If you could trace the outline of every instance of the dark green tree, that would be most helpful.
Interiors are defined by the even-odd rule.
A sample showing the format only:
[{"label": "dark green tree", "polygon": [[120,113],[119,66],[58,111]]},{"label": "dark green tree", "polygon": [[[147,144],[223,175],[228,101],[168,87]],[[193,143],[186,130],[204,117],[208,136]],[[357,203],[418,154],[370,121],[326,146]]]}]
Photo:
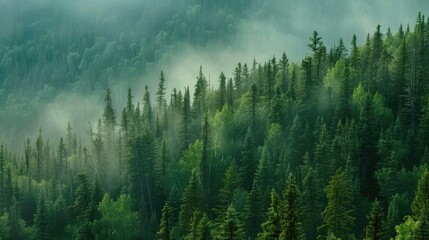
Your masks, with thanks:
[{"label": "dark green tree", "polygon": [[226,102],[227,95],[226,82],[226,78],[223,72],[222,71],[219,77],[219,87],[217,95],[217,99],[216,108],[221,111]]},{"label": "dark green tree", "polygon": [[412,211],[416,219],[423,219],[424,215],[428,215],[429,211],[429,170],[425,169],[420,178],[417,185],[417,188],[414,199],[412,203]]},{"label": "dark green tree", "polygon": [[338,169],[335,175],[331,179],[325,190],[328,201],[327,205],[322,214],[324,224],[319,228],[326,233],[326,237],[332,234],[337,237],[344,240],[351,239],[355,220],[354,216],[353,195],[353,184],[349,177],[344,170]]},{"label": "dark green tree", "polygon": [[241,222],[239,216],[234,207],[230,206],[227,210],[227,211],[223,220],[217,232],[217,236],[216,239],[223,240],[243,240],[245,239],[245,235],[243,227]]},{"label": "dark green tree", "polygon": [[166,93],[165,78],[163,71],[161,71],[160,75],[159,84],[157,92],[157,99],[158,107],[158,111],[162,112],[166,104],[165,95]]},{"label": "dark green tree", "polygon": [[162,210],[162,216],[160,225],[159,229],[157,233],[157,239],[160,240],[172,240],[172,235],[171,230],[172,226],[171,217],[171,210],[167,202],[166,202]]},{"label": "dark green tree", "polygon": [[280,239],[280,235],[282,231],[281,220],[281,214],[280,216],[281,209],[279,197],[275,190],[273,189],[272,188],[271,195],[271,201],[270,206],[266,214],[266,220],[261,224],[262,232],[257,234],[257,239],[260,240],[276,240]]},{"label": "dark green tree", "polygon": [[190,222],[193,215],[196,210],[202,210],[204,206],[204,193],[198,171],[194,169],[190,177],[188,185],[185,188],[182,197],[182,203],[180,207],[179,218],[179,226],[185,233],[188,228]]},{"label": "dark green tree", "polygon": [[301,240],[305,239],[305,237],[302,225],[302,213],[300,201],[300,192],[294,176],[290,175],[288,179],[287,187],[283,194],[284,195],[283,200],[281,204],[282,208],[280,211],[281,217],[280,215],[282,229],[281,234],[279,239],[292,240]]},{"label": "dark green tree", "polygon": [[52,215],[47,205],[43,196],[42,196],[37,207],[37,211],[35,215],[34,216],[35,238],[39,240],[48,240],[53,238],[53,230]]},{"label": "dark green tree", "polygon": [[369,240],[381,240],[386,239],[385,235],[385,231],[384,216],[383,210],[381,206],[381,203],[377,200],[375,200],[372,204],[372,208],[369,216],[368,217],[368,223],[366,229],[366,239]]}]

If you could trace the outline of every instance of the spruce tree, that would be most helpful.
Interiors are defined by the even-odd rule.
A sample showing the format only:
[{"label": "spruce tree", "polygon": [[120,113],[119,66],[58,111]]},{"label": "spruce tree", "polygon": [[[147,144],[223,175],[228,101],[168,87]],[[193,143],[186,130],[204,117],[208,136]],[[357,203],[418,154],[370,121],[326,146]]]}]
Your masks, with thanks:
[{"label": "spruce tree", "polygon": [[158,110],[159,111],[161,112],[164,108],[166,104],[165,97],[166,91],[165,82],[165,78],[164,73],[162,70],[160,74],[159,84],[157,92],[157,96]]},{"label": "spruce tree", "polygon": [[193,215],[196,210],[202,210],[204,205],[204,200],[203,196],[204,196],[203,190],[198,172],[195,168],[190,177],[189,183],[185,188],[182,197],[182,203],[180,207],[179,218],[179,225],[182,231],[186,231],[188,225],[191,221]]},{"label": "spruce tree", "polygon": [[280,211],[281,217],[280,215],[282,231],[279,239],[290,240],[301,240],[305,239],[304,232],[302,226],[302,212],[300,202],[300,192],[294,176],[290,175],[288,179],[287,187],[283,195],[284,195],[283,200],[281,204],[282,208]]},{"label": "spruce tree", "polygon": [[425,169],[420,178],[417,185],[417,188],[414,199],[412,203],[412,211],[414,215],[415,219],[423,219],[424,217],[428,218],[429,217],[424,215],[429,215],[429,170]]},{"label": "spruce tree", "polygon": [[222,71],[219,77],[219,87],[217,95],[217,99],[216,108],[221,111],[226,102],[227,93],[226,84],[226,78],[223,72]]},{"label": "spruce tree", "polygon": [[331,179],[325,190],[328,201],[326,208],[322,213],[322,216],[324,223],[320,228],[321,230],[326,232],[326,236],[333,235],[344,240],[352,239],[352,234],[355,220],[354,216],[353,195],[353,184],[346,172],[340,168]]},{"label": "spruce tree", "polygon": [[234,207],[230,206],[227,210],[227,211],[223,220],[218,230],[216,239],[221,240],[244,240],[245,235],[243,227],[241,222],[239,216]]},{"label": "spruce tree", "polygon": [[45,201],[44,197],[42,196],[37,207],[37,211],[35,215],[34,216],[35,238],[38,240],[47,240],[52,239],[53,229],[52,216],[49,210]]},{"label": "spruce tree", "polygon": [[172,240],[171,227],[172,229],[171,214],[171,210],[167,202],[166,202],[162,210],[162,216],[160,225],[159,229],[157,233],[157,239],[160,240]]},{"label": "spruce tree", "polygon": [[240,161],[238,161],[238,168],[240,181],[241,185],[245,190],[250,191],[252,187],[253,180],[256,169],[256,162],[255,155],[256,155],[255,151],[253,133],[249,127],[243,141]]},{"label": "spruce tree", "polygon": [[382,240],[386,239],[384,229],[385,224],[384,223],[384,215],[383,210],[379,201],[375,200],[372,204],[372,208],[369,216],[368,217],[368,223],[366,229],[366,240]]},{"label": "spruce tree", "polygon": [[211,230],[211,222],[209,218],[208,218],[206,214],[203,214],[203,216],[199,222],[198,227],[198,239],[201,240],[213,240],[213,238]]},{"label": "spruce tree", "polygon": [[280,200],[278,195],[274,189],[272,189],[271,194],[271,201],[270,206],[266,214],[266,220],[261,224],[262,232],[257,234],[257,239],[260,240],[278,240],[282,231],[281,221],[281,217],[280,213],[281,211]]}]

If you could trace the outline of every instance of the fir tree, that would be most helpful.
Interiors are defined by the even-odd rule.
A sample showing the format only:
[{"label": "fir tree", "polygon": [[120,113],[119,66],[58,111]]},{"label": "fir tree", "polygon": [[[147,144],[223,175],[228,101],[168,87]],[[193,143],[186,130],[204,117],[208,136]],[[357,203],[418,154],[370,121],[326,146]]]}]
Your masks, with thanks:
[{"label": "fir tree", "polygon": [[281,218],[280,216],[281,221],[282,231],[279,239],[292,240],[301,240],[305,239],[303,230],[302,225],[302,213],[300,203],[300,193],[294,176],[290,174],[288,181],[286,189],[284,193],[284,197],[282,202]]},{"label": "fir tree", "polygon": [[322,214],[324,223],[320,228],[326,232],[328,237],[331,234],[344,240],[351,239],[355,220],[354,216],[353,195],[353,185],[351,181],[344,170],[339,169],[331,179],[325,190],[328,201],[327,205]]},{"label": "fir tree", "polygon": [[418,182],[417,188],[414,199],[412,203],[412,210],[415,218],[418,219],[422,219],[425,217],[429,217],[423,215],[428,215],[429,211],[429,170],[425,169],[420,178]]},{"label": "fir tree", "polygon": [[166,90],[165,83],[165,77],[163,71],[161,71],[160,76],[158,89],[157,93],[158,111],[162,111],[164,108],[166,104],[165,99]]},{"label": "fir tree", "polygon": [[172,227],[171,216],[171,210],[167,202],[166,202],[162,210],[162,216],[161,220],[160,227],[157,233],[157,239],[160,240],[172,240],[171,227]]},{"label": "fir tree", "polygon": [[216,239],[223,240],[244,240],[245,233],[239,218],[239,216],[234,207],[230,206],[227,210],[227,211],[223,220],[218,230]]},{"label": "fir tree", "polygon": [[261,224],[262,232],[257,234],[257,239],[260,240],[275,240],[279,239],[281,232],[282,232],[281,219],[282,216],[279,214],[281,211],[279,196],[278,195],[274,189],[272,189],[271,194],[271,201],[270,206],[266,214],[266,220]]},{"label": "fir tree", "polygon": [[379,201],[375,200],[372,204],[372,208],[369,216],[368,217],[368,223],[366,229],[366,239],[369,240],[381,240],[386,239],[385,235],[384,234],[384,217],[383,210]]},{"label": "fir tree", "polygon": [[204,205],[203,200],[203,191],[200,178],[196,170],[193,170],[188,184],[185,188],[182,197],[182,203],[180,207],[179,220],[179,224],[182,231],[186,230],[188,225],[191,221],[193,215],[196,210],[202,210]]}]

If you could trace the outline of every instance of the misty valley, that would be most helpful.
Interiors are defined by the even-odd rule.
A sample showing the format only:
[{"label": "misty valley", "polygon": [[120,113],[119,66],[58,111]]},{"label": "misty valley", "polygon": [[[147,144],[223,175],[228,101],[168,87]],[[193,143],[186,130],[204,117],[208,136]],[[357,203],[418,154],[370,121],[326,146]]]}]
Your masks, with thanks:
[{"label": "misty valley", "polygon": [[[429,240],[429,19],[426,15],[429,9],[424,1],[395,0],[396,6],[381,0],[368,3],[349,0],[318,2],[304,0],[299,3],[276,0],[183,0],[126,0],[92,1],[16,0],[0,2],[0,240],[31,239],[42,240],[61,239],[254,240]],[[390,14],[395,7],[404,7],[402,14]],[[368,16],[352,9],[367,9]],[[383,7],[387,12],[378,12],[377,7]],[[380,23],[396,24],[391,28]]]}]

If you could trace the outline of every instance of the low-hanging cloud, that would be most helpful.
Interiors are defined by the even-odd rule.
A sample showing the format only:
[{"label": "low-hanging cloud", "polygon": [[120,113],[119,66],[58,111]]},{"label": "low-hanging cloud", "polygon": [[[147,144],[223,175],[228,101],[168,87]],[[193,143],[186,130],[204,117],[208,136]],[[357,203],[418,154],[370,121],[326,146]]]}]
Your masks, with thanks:
[{"label": "low-hanging cloud", "polygon": [[[159,78],[159,70],[163,69],[166,76],[168,92],[173,88],[182,90],[186,85],[193,89],[200,66],[203,66],[203,73],[210,82],[211,86],[217,87],[219,74],[222,70],[227,77],[231,77],[234,68],[238,62],[247,63],[250,69],[254,58],[258,62],[263,62],[275,55],[279,58],[284,50],[291,61],[297,62],[310,52],[307,45],[314,29],[318,31],[328,49],[336,44],[342,37],[347,47],[353,34],[357,34],[358,42],[363,43],[368,33],[372,34],[379,23],[384,33],[389,26],[394,33],[400,24],[413,26],[418,12],[429,15],[429,4],[424,0],[394,0],[390,1],[376,0],[364,0],[360,1],[346,0],[329,0],[325,1],[311,0],[267,0],[245,18],[237,20],[237,31],[229,37],[229,41],[202,47],[191,46],[184,43],[179,52],[174,52],[171,58],[164,64],[151,73],[131,81],[120,80],[109,85],[112,90],[114,104],[118,115],[126,100],[127,88],[132,87],[135,102],[141,101],[145,85],[149,85],[153,102]],[[56,140],[65,134],[67,123],[70,122],[78,135],[82,136],[89,127],[89,122],[94,127],[103,110],[105,89],[101,89],[90,95],[83,95],[71,90],[61,93],[53,101],[30,112],[27,121],[6,122],[0,117],[1,128],[7,132],[0,141],[6,141],[8,136],[18,136],[17,144],[22,143],[24,136],[33,136],[37,134],[37,128],[42,127],[44,135]],[[131,6],[142,5],[136,0],[128,0],[124,1],[114,0],[104,1],[100,0],[90,1],[78,0],[74,2],[59,1],[55,4],[63,6],[62,10],[70,14],[77,14],[90,24],[92,18],[97,17],[90,14],[109,14],[117,11],[126,11]],[[159,4],[160,13],[166,17],[174,6],[171,0],[156,1],[144,0],[145,4]],[[42,7],[51,4],[52,0],[37,0],[32,3],[35,7]],[[21,128],[23,122],[27,125]]]}]

